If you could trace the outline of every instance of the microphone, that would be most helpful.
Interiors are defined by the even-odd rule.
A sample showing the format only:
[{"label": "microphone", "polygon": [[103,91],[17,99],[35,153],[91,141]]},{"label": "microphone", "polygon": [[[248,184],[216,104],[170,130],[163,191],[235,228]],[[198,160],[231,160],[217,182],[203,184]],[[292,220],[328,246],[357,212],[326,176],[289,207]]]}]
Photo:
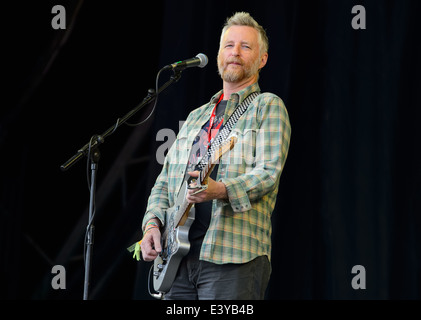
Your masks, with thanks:
[{"label": "microphone", "polygon": [[187,68],[194,67],[198,67],[202,68],[206,66],[208,62],[208,59],[206,55],[202,53],[200,53],[193,58],[191,58],[186,60],[173,63],[164,67],[164,70],[172,69],[174,71],[181,71]]}]

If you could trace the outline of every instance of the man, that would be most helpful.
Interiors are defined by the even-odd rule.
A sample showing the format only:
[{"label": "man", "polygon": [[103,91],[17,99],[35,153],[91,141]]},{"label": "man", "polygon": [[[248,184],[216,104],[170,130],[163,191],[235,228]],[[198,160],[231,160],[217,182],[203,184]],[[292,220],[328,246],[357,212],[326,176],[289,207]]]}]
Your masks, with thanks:
[{"label": "man", "polygon": [[[291,130],[287,111],[281,99],[272,93],[262,93],[255,98],[233,127],[238,139],[234,148],[218,165],[212,172],[207,189],[198,193],[197,188],[188,190],[186,200],[195,206],[195,220],[189,232],[190,251],[181,262],[175,279],[169,292],[165,295],[165,299],[263,299],[271,271],[270,259],[271,249],[271,215],[275,205],[281,173],[288,153]],[[174,204],[183,181],[190,177],[198,177],[198,172],[193,169],[206,151],[213,138],[239,104],[252,92],[261,92],[258,84],[259,72],[266,64],[268,57],[268,39],[265,31],[248,13],[238,12],[228,19],[222,31],[218,56],[218,69],[223,82],[223,89],[212,97],[210,102],[191,112],[168,153],[162,170],[151,192],[142,226],[144,234],[141,244],[142,256],[145,261],[153,261],[162,250],[160,228],[169,220],[164,211]]]}]

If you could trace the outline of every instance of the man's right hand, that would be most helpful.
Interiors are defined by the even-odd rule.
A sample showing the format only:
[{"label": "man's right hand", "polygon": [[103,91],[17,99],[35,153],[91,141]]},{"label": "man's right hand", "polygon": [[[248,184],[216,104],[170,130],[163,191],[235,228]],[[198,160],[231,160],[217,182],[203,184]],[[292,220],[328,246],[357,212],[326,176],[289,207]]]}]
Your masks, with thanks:
[{"label": "man's right hand", "polygon": [[151,261],[155,259],[162,250],[161,245],[161,234],[159,230],[159,228],[153,228],[146,232],[146,233],[143,238],[140,247],[141,245],[142,258],[143,256],[144,261]]}]

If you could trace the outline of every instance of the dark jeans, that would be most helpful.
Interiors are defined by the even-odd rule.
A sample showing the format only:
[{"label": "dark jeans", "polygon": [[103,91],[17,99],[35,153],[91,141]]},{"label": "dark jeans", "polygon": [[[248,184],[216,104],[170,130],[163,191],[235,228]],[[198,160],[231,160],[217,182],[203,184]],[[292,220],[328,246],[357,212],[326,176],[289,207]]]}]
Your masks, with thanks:
[{"label": "dark jeans", "polygon": [[260,256],[247,263],[241,264],[223,264],[221,265],[199,260],[200,245],[192,245],[190,252],[183,259],[180,264],[179,269],[171,289],[165,296],[165,300],[260,300],[264,299],[265,293],[270,276],[271,270],[271,266],[267,256]]}]

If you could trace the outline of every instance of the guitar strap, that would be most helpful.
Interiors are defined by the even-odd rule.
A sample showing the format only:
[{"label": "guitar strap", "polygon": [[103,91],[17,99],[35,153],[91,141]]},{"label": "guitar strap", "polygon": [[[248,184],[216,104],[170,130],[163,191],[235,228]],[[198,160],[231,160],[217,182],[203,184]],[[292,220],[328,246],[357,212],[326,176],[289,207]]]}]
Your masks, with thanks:
[{"label": "guitar strap", "polygon": [[216,135],[206,153],[195,167],[195,170],[201,171],[209,162],[212,156],[221,145],[225,141],[226,141],[233,128],[238,120],[247,109],[250,104],[260,93],[256,92],[252,92],[246,99],[244,99],[242,103],[238,105],[234,111],[228,119],[222,129],[220,129],[217,135]]}]

